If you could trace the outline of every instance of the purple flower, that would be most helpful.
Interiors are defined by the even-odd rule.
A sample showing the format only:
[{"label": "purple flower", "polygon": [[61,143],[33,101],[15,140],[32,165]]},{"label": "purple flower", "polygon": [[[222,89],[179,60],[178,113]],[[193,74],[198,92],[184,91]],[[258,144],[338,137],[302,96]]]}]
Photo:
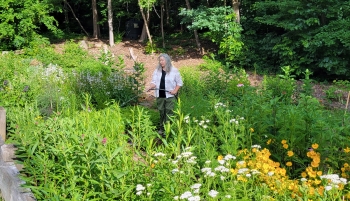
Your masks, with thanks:
[{"label": "purple flower", "polygon": [[28,92],[30,88],[28,85],[26,85],[23,90],[23,92]]},{"label": "purple flower", "polygon": [[9,83],[8,79],[7,81],[6,79],[3,83],[4,86],[7,86]]},{"label": "purple flower", "polygon": [[241,83],[240,83],[236,86],[239,87],[243,87],[245,85]]}]

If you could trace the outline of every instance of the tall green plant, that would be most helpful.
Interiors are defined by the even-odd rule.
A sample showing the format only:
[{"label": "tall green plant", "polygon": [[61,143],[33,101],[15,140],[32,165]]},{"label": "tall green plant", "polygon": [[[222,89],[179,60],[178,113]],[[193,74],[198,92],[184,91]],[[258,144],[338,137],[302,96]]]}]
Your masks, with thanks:
[{"label": "tall green plant", "polygon": [[39,30],[41,26],[44,26],[54,34],[56,34],[60,31],[57,28],[57,21],[49,14],[54,11],[54,7],[52,3],[48,1],[35,1],[31,0],[19,1],[5,0],[0,2],[0,10],[3,10],[0,14],[0,50],[5,50],[18,49],[28,45],[33,41],[37,41],[39,38],[43,38],[39,34]]}]

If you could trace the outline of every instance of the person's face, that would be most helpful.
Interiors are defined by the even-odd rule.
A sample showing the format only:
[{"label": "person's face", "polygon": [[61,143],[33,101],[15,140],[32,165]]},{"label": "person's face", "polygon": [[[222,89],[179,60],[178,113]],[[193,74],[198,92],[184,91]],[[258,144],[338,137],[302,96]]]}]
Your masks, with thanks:
[{"label": "person's face", "polygon": [[165,67],[166,63],[166,60],[162,57],[159,58],[159,64],[162,66],[160,67]]}]

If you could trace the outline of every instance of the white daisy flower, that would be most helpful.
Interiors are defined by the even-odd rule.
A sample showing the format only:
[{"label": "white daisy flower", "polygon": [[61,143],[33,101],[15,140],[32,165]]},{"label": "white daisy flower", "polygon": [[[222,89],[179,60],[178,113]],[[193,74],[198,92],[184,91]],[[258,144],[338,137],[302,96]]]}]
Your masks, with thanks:
[{"label": "white daisy flower", "polygon": [[181,199],[189,199],[187,198],[192,197],[192,193],[189,191],[187,191],[181,195],[180,198]]},{"label": "white daisy flower", "polygon": [[209,196],[213,197],[213,198],[217,196],[219,192],[218,192],[214,190],[210,190],[208,194]]}]

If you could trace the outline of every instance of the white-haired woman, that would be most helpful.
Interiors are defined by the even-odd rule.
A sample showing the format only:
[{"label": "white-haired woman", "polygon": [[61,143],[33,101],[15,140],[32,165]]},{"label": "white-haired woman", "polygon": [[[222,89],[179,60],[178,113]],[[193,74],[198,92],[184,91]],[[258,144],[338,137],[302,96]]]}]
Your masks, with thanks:
[{"label": "white-haired woman", "polygon": [[173,110],[176,103],[176,96],[179,90],[183,85],[182,77],[181,76],[179,70],[172,65],[170,55],[163,53],[158,57],[158,64],[156,69],[154,70],[151,83],[149,89],[146,91],[155,90],[155,95],[158,109],[160,113],[160,127],[163,131],[163,125],[169,120],[169,116],[173,116]]}]

